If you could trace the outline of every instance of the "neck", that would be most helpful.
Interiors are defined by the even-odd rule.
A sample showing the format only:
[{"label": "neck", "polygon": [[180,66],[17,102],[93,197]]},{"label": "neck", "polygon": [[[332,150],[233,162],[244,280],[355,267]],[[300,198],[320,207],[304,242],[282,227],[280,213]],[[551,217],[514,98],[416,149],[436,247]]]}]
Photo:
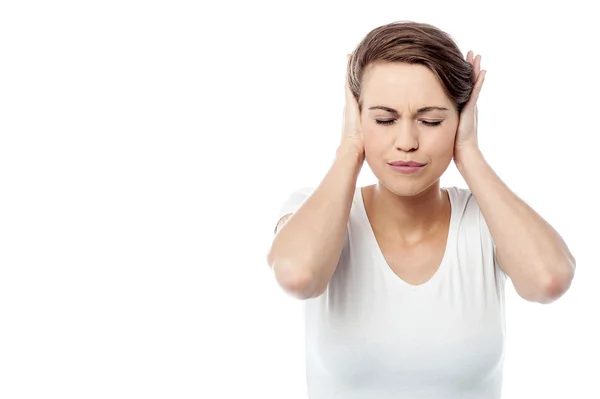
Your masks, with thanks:
[{"label": "neck", "polygon": [[365,187],[364,198],[371,223],[379,230],[388,232],[408,242],[418,242],[448,222],[450,211],[449,202],[446,191],[441,189],[439,181],[426,190],[414,196],[403,196],[395,194],[379,183],[373,186]]}]

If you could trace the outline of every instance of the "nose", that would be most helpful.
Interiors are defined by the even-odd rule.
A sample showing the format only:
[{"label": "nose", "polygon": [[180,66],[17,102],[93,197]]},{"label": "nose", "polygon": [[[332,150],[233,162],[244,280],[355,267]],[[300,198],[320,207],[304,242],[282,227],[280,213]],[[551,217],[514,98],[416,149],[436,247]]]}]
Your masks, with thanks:
[{"label": "nose", "polygon": [[397,125],[397,129],[395,133],[394,145],[397,150],[408,152],[415,151],[418,147],[418,135],[416,127],[413,125],[412,121],[405,121],[402,123]]}]

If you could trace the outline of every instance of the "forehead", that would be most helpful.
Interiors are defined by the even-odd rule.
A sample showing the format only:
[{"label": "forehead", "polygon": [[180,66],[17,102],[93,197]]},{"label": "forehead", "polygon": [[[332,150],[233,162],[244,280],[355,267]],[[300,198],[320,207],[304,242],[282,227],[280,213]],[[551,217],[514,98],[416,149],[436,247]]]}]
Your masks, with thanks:
[{"label": "forehead", "polygon": [[428,106],[433,105],[452,105],[451,99],[445,94],[443,87],[431,70],[423,65],[402,63],[386,63],[371,64],[365,71],[363,76],[361,97],[363,105],[377,105],[398,106],[403,104]]}]

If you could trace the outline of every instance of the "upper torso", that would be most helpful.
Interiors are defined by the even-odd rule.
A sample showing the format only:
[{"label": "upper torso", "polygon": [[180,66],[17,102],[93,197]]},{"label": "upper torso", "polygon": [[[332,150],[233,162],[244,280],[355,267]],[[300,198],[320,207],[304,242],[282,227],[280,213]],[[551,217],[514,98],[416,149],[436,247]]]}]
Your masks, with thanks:
[{"label": "upper torso", "polygon": [[505,336],[504,313],[504,284],[506,277],[495,262],[493,243],[485,222],[474,199],[467,189],[448,188],[452,208],[447,242],[440,263],[424,283],[417,285],[410,284],[393,271],[379,247],[366,213],[361,190],[357,186],[350,215],[346,240],[338,266],[325,292],[321,296],[305,301],[307,379],[309,399],[338,398],[348,399],[427,398],[461,399],[476,398],[500,398]]}]

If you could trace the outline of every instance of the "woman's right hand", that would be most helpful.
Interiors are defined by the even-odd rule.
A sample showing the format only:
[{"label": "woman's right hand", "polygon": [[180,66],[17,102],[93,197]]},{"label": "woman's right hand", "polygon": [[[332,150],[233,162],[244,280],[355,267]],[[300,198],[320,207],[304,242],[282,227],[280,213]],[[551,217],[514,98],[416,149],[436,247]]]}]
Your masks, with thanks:
[{"label": "woman's right hand", "polygon": [[349,147],[358,151],[360,156],[364,158],[364,148],[359,109],[358,103],[350,89],[349,82],[349,64],[351,55],[347,55],[347,62],[348,66],[347,69],[345,83],[345,103],[343,119],[343,129],[341,147]]}]

